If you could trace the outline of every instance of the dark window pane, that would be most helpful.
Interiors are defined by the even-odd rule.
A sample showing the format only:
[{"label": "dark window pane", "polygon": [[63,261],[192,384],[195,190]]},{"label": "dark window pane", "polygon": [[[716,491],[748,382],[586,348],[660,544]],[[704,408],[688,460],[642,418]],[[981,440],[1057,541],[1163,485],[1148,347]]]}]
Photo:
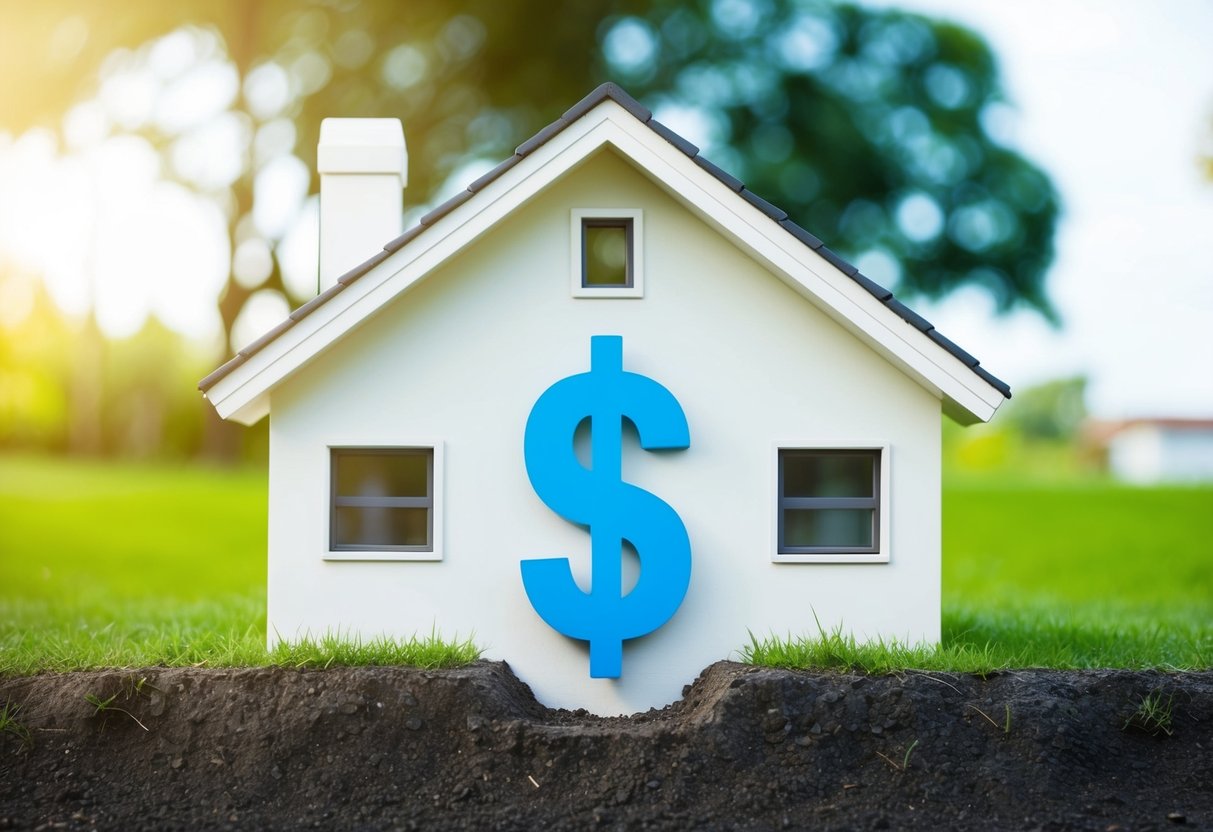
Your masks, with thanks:
[{"label": "dark window pane", "polygon": [[615,224],[603,224],[588,222],[583,225],[584,253],[584,267],[583,282],[584,286],[623,287],[630,285],[628,270],[628,225],[622,222]]},{"label": "dark window pane", "polygon": [[822,547],[873,548],[875,511],[869,509],[790,509],[783,512],[783,548]]},{"label": "dark window pane", "polygon": [[334,545],[339,546],[427,546],[429,542],[429,510],[424,508],[388,508],[336,507],[335,515]]},{"label": "dark window pane", "polygon": [[334,452],[333,463],[336,469],[335,482],[337,496],[371,496],[428,497],[429,466],[432,452],[427,449],[400,453],[367,453],[347,451]]},{"label": "dark window pane", "polygon": [[875,467],[878,463],[878,451],[866,452],[797,451],[781,451],[783,470],[783,497],[875,497],[874,484]]}]

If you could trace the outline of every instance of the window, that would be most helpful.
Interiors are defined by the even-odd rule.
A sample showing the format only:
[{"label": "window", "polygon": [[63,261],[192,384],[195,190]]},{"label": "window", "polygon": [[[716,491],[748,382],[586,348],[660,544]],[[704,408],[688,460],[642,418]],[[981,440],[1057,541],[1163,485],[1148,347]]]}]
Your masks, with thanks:
[{"label": "window", "polygon": [[330,448],[331,484],[330,496],[329,559],[394,560],[441,559],[439,543],[440,529],[435,495],[440,494],[440,455],[435,447],[390,447],[386,448]]},{"label": "window", "polygon": [[642,212],[638,209],[574,209],[572,213],[571,234],[572,263],[571,264],[573,297],[596,298],[635,298],[643,296],[643,227]]},{"label": "window", "polygon": [[777,449],[776,560],[798,562],[882,562],[888,560],[887,537],[888,449],[881,447],[782,447]]}]

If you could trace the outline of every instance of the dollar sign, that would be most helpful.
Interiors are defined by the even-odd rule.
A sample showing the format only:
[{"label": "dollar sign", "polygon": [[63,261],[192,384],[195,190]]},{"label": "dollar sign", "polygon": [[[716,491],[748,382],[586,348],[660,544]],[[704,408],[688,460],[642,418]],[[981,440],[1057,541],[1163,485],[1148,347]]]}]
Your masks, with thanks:
[{"label": "dollar sign", "polygon": [[[617,678],[621,674],[623,640],[648,634],[669,620],[682,602],[690,581],[691,551],[686,528],[673,508],[654,494],[622,481],[622,420],[627,417],[638,430],[641,447],[647,450],[688,448],[689,431],[681,405],[666,388],[646,376],[623,371],[621,336],[591,337],[591,370],[558,381],[538,397],[525,427],[524,452],[529,479],[538,496],[553,511],[572,522],[590,527],[592,543],[591,591],[585,594],[574,582],[568,558],[531,559],[521,562],[523,584],[532,606],[546,623],[565,636],[589,641],[591,678]],[[626,596],[622,591],[622,546],[625,539],[636,551],[642,564],[638,583]],[[574,453],[574,431],[586,417],[591,421],[591,469],[582,466]]]}]

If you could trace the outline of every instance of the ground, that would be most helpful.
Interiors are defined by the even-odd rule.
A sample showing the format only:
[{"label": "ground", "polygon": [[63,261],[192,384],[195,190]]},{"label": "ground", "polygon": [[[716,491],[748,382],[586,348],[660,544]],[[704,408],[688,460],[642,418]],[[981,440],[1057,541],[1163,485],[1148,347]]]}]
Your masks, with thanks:
[{"label": "ground", "polygon": [[541,707],[503,662],[478,662],[452,671],[373,667],[320,670],[159,668],[0,677],[0,702],[17,715],[0,734],[0,829],[296,829],[308,826],[349,829],[1046,829],[1133,830],[1213,827],[1213,672],[1015,670],[987,676],[909,671],[879,676],[775,670],[730,663],[713,664],[669,709],[611,720]]}]

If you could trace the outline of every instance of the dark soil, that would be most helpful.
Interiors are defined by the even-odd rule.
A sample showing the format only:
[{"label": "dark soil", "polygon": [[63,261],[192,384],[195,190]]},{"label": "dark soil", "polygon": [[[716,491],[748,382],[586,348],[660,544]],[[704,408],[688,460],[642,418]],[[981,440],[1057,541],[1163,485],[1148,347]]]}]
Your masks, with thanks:
[{"label": "dark soil", "polygon": [[[658,712],[613,719],[545,709],[503,663],[482,662],[459,670],[427,671],[399,668],[202,670],[161,668],[0,678],[0,703],[20,704],[19,723],[0,733],[0,829],[577,829],[1122,829],[1213,828],[1213,673],[1024,671],[983,677],[910,672],[887,676],[775,671],[721,662],[708,668],[680,702]],[[1144,697],[1156,692],[1171,708],[1170,732],[1131,720]]]}]

